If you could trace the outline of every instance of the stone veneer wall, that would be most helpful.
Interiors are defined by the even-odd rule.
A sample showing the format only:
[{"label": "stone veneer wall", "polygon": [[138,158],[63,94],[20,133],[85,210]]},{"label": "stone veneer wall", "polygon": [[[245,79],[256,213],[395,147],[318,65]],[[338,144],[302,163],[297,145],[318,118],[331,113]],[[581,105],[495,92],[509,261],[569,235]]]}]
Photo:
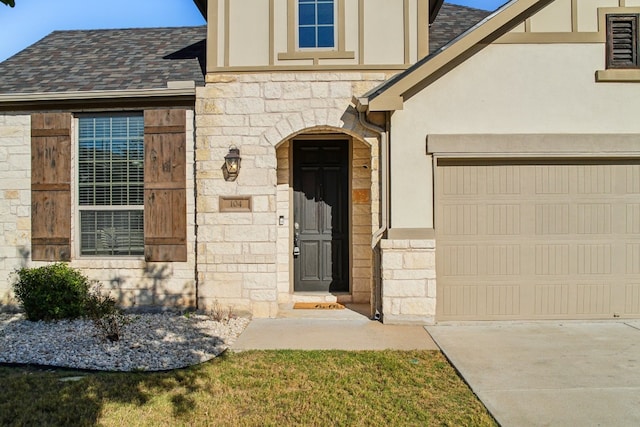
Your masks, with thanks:
[{"label": "stone veneer wall", "polygon": [[29,265],[30,256],[31,203],[30,188],[31,163],[30,150],[30,115],[0,115],[0,305],[13,302],[10,291],[10,276],[14,269]]},{"label": "stone veneer wall", "polygon": [[382,262],[382,280],[383,322],[392,324],[401,323],[435,324],[436,304],[435,245],[435,240],[381,240]]},{"label": "stone veneer wall", "polygon": [[[186,307],[195,306],[196,298],[195,275],[195,217],[194,174],[194,110],[187,110],[187,218],[188,262],[148,263],[142,257],[120,258],[81,258],[73,254],[77,249],[76,214],[72,212],[72,256],[71,266],[79,269],[91,279],[99,281],[123,306],[147,306],[152,305]],[[34,267],[47,263],[30,261],[31,214],[30,179],[31,175],[30,138],[30,115],[0,115],[0,163],[7,166],[0,173],[0,269],[0,303],[8,302],[10,289],[9,276],[15,269],[22,267]],[[76,191],[72,191],[73,205]],[[72,160],[72,177],[75,165]],[[76,156],[73,150],[72,159]]]},{"label": "stone veneer wall", "polygon": [[[297,135],[304,133],[328,133],[353,136],[352,165],[352,242],[359,248],[352,248],[353,292],[349,300],[368,301],[371,290],[371,230],[378,227],[378,178],[377,174],[378,136],[362,127],[351,103],[352,97],[363,94],[390,77],[384,73],[330,72],[220,74],[208,75],[206,87],[198,89],[196,105],[196,159],[198,244],[199,304],[203,308],[218,302],[249,311],[256,317],[275,317],[279,304],[303,298],[291,294],[290,230],[289,141]],[[239,147],[242,160],[241,172],[236,182],[224,182],[221,166],[230,146]],[[251,213],[223,213],[218,210],[220,196],[251,196],[253,208]],[[316,300],[336,298],[332,295],[308,297]],[[278,220],[281,214],[286,223],[280,227]],[[371,162],[367,170],[363,162]]]}]

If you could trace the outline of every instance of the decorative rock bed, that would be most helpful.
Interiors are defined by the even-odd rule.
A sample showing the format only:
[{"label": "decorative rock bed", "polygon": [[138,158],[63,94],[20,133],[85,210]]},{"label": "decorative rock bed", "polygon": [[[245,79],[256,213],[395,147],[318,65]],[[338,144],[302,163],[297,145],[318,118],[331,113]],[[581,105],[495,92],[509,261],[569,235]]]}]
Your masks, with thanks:
[{"label": "decorative rock bed", "polygon": [[113,342],[103,339],[99,329],[89,320],[66,320],[54,322],[28,322],[22,314],[0,314],[0,363],[31,364],[70,368],[110,371],[155,371],[181,368],[207,361],[219,355],[231,345],[249,323],[248,319],[239,317],[223,322],[212,320],[211,316],[197,314],[183,315],[172,313],[150,314],[127,314],[128,323],[123,327],[120,340]]}]

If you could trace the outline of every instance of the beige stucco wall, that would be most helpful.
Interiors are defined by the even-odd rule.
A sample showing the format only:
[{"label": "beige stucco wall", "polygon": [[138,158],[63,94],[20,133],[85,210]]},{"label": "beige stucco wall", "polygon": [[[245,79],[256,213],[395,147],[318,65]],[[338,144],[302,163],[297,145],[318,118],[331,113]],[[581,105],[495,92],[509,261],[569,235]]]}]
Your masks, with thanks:
[{"label": "beige stucco wall", "polygon": [[536,32],[568,32],[572,30],[571,7],[572,0],[557,0],[536,14],[531,20],[531,31]]},{"label": "beige stucco wall", "polygon": [[[92,280],[97,280],[124,306],[145,306],[150,305],[186,307],[195,306],[195,208],[193,170],[194,158],[194,112],[190,109],[187,113],[187,222],[188,262],[158,263],[148,263],[141,257],[105,258],[72,256],[71,266],[79,269]],[[0,193],[0,303],[8,302],[10,291],[10,274],[18,268],[40,266],[46,263],[30,261],[31,215],[31,198],[30,115],[0,115]],[[77,215],[72,210],[72,254],[77,254],[78,244],[75,231]],[[75,172],[72,161],[72,177]],[[72,183],[72,194],[75,190]]]},{"label": "beige stucco wall", "polygon": [[[619,3],[619,0],[581,0],[578,5],[577,15],[578,21],[578,29],[581,31],[598,31],[598,18],[597,7],[618,7]],[[631,6],[631,0],[626,2]]]},{"label": "beige stucco wall", "polygon": [[400,64],[404,63],[404,36],[405,32],[404,23],[404,10],[403,3],[399,1],[379,0],[367,0],[364,15],[364,53],[365,63],[378,64]]},{"label": "beige stucco wall", "polygon": [[640,107],[640,85],[632,83],[595,83],[595,71],[604,68],[604,44],[535,44],[525,45],[491,45],[404,103],[404,109],[393,114],[391,149],[392,173],[391,193],[392,207],[392,227],[405,228],[433,228],[431,158],[426,155],[425,142],[428,134],[540,134],[591,133],[599,134],[640,133],[640,120],[636,117]]},{"label": "beige stucco wall", "polygon": [[239,66],[265,66],[269,64],[269,2],[262,0],[243,0],[240,2],[232,2],[230,5],[229,16],[230,22],[237,25],[230,25],[228,33],[229,53],[229,63]]}]

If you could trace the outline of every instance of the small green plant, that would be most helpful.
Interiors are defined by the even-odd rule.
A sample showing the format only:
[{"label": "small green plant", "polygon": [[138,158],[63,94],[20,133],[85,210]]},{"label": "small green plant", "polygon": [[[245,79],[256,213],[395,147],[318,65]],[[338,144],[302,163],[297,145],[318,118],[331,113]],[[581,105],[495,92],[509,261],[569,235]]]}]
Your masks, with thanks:
[{"label": "small green plant", "polygon": [[227,323],[229,322],[229,320],[235,317],[233,310],[233,306],[225,306],[216,299],[211,308],[210,313],[211,318],[215,321]]},{"label": "small green plant", "polygon": [[63,263],[57,263],[37,268],[22,268],[16,271],[16,279],[13,284],[15,295],[25,311],[27,319],[34,321],[43,320],[48,321],[62,319],[72,319],[83,316],[85,312],[85,305],[89,292],[90,284],[88,278],[78,271]]},{"label": "small green plant", "polygon": [[100,332],[102,338],[112,341],[119,341],[121,337],[123,328],[129,321],[122,311],[117,307],[115,299],[111,297],[108,293],[102,293],[102,284],[96,284],[92,290],[88,293],[85,305],[85,315],[92,320],[94,324]]}]

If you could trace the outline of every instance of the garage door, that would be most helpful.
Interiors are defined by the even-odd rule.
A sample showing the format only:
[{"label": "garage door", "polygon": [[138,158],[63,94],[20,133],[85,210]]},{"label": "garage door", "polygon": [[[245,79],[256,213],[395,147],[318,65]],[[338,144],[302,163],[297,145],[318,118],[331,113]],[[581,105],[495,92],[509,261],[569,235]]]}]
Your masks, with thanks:
[{"label": "garage door", "polygon": [[439,159],[436,168],[436,232],[437,320],[542,319],[563,319],[640,317],[640,163],[636,161],[482,161]]}]

